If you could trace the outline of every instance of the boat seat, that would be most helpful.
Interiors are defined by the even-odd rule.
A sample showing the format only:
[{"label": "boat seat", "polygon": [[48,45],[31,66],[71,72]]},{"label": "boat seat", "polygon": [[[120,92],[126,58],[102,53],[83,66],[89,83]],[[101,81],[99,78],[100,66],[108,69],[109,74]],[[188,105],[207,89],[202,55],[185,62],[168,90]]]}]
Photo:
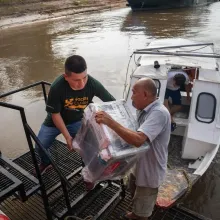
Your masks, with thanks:
[{"label": "boat seat", "polygon": [[176,112],[173,117],[175,122],[176,122],[177,125],[182,126],[187,126],[189,121],[188,119],[189,117],[189,106],[184,105],[183,104],[182,109],[180,112]]},{"label": "boat seat", "polygon": [[189,121],[190,120],[182,118],[176,117],[175,116],[173,117],[175,122],[176,122],[177,126],[187,126]]},{"label": "boat seat", "polygon": [[188,119],[189,115],[188,112],[184,112],[180,111],[182,112],[176,112],[174,115],[175,118]]}]

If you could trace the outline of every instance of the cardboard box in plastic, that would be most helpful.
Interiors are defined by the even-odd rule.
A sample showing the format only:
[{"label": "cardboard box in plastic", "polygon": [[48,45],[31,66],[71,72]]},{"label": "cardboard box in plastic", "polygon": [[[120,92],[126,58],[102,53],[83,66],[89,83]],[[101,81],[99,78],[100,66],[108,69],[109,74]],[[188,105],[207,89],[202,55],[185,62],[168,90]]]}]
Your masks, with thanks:
[{"label": "cardboard box in plastic", "polygon": [[107,112],[112,118],[125,127],[130,129],[136,131],[138,127],[137,123],[126,104],[125,100],[119,100],[112,102],[107,102],[100,104],[90,104],[85,110],[81,128],[74,139],[73,144],[73,148],[80,153],[81,156],[85,165],[82,171],[83,176],[85,181],[92,182],[108,180],[118,179],[122,177],[133,167],[137,160],[139,154],[145,152],[149,147],[147,144],[137,148],[128,144],[121,138],[111,129],[107,126],[102,124],[97,124],[95,120],[95,116],[96,112],[101,110]]}]

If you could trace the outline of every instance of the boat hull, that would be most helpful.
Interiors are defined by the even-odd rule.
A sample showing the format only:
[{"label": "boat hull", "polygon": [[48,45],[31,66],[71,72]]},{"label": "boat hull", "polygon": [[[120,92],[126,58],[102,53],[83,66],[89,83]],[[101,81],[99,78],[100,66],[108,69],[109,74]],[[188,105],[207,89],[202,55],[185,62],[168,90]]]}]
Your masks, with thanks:
[{"label": "boat hull", "polygon": [[200,6],[209,4],[215,2],[217,2],[217,0],[127,0],[128,2],[128,7],[129,5],[132,9],[133,10],[149,10],[156,9],[177,8],[181,8],[195,6]]}]

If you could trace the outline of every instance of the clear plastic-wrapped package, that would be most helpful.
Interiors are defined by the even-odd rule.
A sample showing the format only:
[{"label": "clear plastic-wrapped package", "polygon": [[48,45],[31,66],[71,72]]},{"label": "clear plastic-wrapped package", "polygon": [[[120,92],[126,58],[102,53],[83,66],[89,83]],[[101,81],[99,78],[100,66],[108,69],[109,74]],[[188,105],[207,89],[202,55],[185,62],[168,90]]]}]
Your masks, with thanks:
[{"label": "clear plastic-wrapped package", "polygon": [[111,180],[121,178],[135,163],[139,154],[147,150],[150,147],[146,144],[138,148],[135,147],[128,144],[121,138],[111,129],[107,126],[102,124],[97,124],[95,120],[95,113],[101,110],[106,112],[115,120],[121,124],[125,127],[135,131],[137,130],[137,123],[125,102],[125,100],[117,100],[119,101],[107,102],[99,104],[91,104],[86,108],[84,112],[84,116],[81,127],[73,141],[73,148],[80,153],[81,156],[85,165],[82,171],[82,174],[85,181],[90,182],[95,182],[105,180]]}]

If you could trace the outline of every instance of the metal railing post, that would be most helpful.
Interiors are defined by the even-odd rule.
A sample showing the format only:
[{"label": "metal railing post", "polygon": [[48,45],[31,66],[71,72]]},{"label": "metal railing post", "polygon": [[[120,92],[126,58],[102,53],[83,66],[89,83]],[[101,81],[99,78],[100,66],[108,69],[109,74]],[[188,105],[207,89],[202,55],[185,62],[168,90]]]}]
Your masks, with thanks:
[{"label": "metal railing post", "polygon": [[[3,102],[0,102],[0,106],[16,110],[18,110],[20,113],[26,137],[30,151],[35,169],[36,169],[36,174],[40,185],[41,195],[42,193],[42,198],[46,214],[46,216],[48,220],[52,220],[52,213],[51,211],[45,186],[43,182],[41,174],[39,169],[37,160],[31,138],[31,134],[28,128],[29,128],[26,117],[25,112],[23,107]],[[47,82],[42,81],[27,86],[20,89],[16,89],[12,91],[2,94],[0,94],[0,98],[6,97],[15,93],[20,92],[33,87],[37,86],[41,84],[42,85],[43,93],[45,101],[46,103],[47,99],[46,90],[45,85],[51,85],[51,84]],[[65,192],[67,192],[67,190],[65,190],[65,182],[61,177],[61,182]],[[67,204],[68,208],[70,206],[68,202]],[[64,191],[65,197],[66,199],[66,194]],[[68,200],[68,196],[67,194],[67,198]],[[60,174],[59,171],[58,174]]]},{"label": "metal railing post", "polygon": [[44,97],[45,103],[47,103],[47,97],[45,83],[43,81],[42,84],[41,83]]},{"label": "metal railing post", "polygon": [[30,151],[36,172],[40,185],[42,196],[43,202],[45,209],[46,215],[48,220],[52,220],[52,214],[51,212],[49,203],[48,198],[46,191],[45,185],[44,185],[40,171],[38,165],[37,159],[35,153],[35,152],[31,139],[31,137],[28,130],[26,126],[27,124],[27,122],[24,110],[23,108],[21,111],[20,109],[21,119],[22,117],[22,122],[24,129],[26,137]]},{"label": "metal railing post", "polygon": [[62,180],[63,178],[63,180],[66,184],[68,187],[72,187],[71,186],[64,175],[61,172],[58,168],[56,164],[55,163],[52,158],[51,159],[46,149],[44,149],[42,144],[33,131],[30,126],[26,123],[25,126],[28,130],[28,132],[35,142],[40,148],[43,152],[48,158],[50,161],[50,162],[56,171],[59,175]]},{"label": "metal railing post", "polygon": [[61,183],[63,190],[64,196],[68,211],[72,210],[71,209],[71,206],[68,193],[66,186],[66,185],[63,179],[61,179]]},{"label": "metal railing post", "polygon": [[[58,168],[54,161],[53,160],[48,154],[48,152],[43,148],[42,144],[38,138],[36,136],[33,131],[27,123],[26,122],[25,127],[27,129],[28,135],[29,133],[31,138],[32,137],[35,142],[40,148],[44,153],[45,154],[46,154],[50,161],[53,167],[56,171],[58,174],[60,178],[61,183],[64,195],[66,204],[69,211],[71,208],[71,206],[67,189],[67,187],[71,188],[71,185],[66,178],[61,172]],[[33,149],[33,144],[32,147]]]}]

